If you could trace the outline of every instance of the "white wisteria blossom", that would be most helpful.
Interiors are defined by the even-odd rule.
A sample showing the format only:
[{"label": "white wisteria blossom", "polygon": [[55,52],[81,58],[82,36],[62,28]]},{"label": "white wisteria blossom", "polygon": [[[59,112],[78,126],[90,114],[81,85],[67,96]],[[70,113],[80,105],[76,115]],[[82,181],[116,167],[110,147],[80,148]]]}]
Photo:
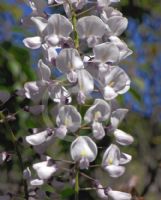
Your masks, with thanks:
[{"label": "white wisteria blossom", "polygon": [[122,175],[125,171],[125,167],[120,164],[126,164],[131,161],[131,156],[120,152],[120,149],[115,144],[111,144],[107,149],[104,154],[103,157],[102,162],[102,166],[104,169],[104,170],[108,172],[110,176],[116,178]]},{"label": "white wisteria blossom", "polygon": [[58,127],[55,131],[56,131],[56,133],[57,137],[62,138],[64,138],[65,137],[67,132],[71,132],[73,133],[77,131],[81,126],[81,116],[80,114],[74,106],[70,105],[65,105],[60,108],[57,116],[56,117],[56,123]]},{"label": "white wisteria blossom", "polygon": [[89,47],[93,47],[94,46],[98,43],[100,43],[100,41],[103,35],[104,35],[106,31],[106,27],[105,23],[98,17],[93,15],[92,16],[88,16],[80,18],[77,23],[77,30],[80,38],[82,39],[86,39],[89,46]]},{"label": "white wisteria blossom", "polygon": [[[111,6],[115,3],[120,2],[120,0],[98,0],[94,3],[87,0],[47,0],[49,1],[24,0],[33,12],[26,19],[30,21],[36,28],[37,34],[32,37],[28,37],[23,40],[24,45],[30,49],[36,49],[41,48],[42,52],[42,58],[38,60],[37,75],[37,79],[25,83],[23,89],[16,92],[17,95],[30,100],[34,105],[25,105],[23,110],[37,116],[41,115],[46,125],[42,124],[42,128],[36,128],[32,129],[32,134],[23,137],[23,143],[28,148],[31,146],[41,159],[32,165],[37,175],[33,176],[28,166],[23,172],[23,177],[26,184],[30,185],[33,199],[43,199],[50,198],[55,199],[57,192],[66,187],[66,181],[71,183],[72,188],[75,184],[76,197],[79,191],[79,176],[83,176],[90,179],[95,182],[95,178],[88,175],[81,171],[90,169],[91,172],[94,167],[100,167],[106,171],[110,177],[115,178],[122,176],[125,171],[125,165],[131,161],[132,156],[126,153],[120,151],[119,147],[112,142],[105,150],[101,163],[90,163],[98,161],[102,147],[98,146],[102,142],[106,145],[106,140],[102,140],[110,135],[114,136],[114,141],[119,145],[126,146],[131,144],[134,140],[133,136],[119,129],[119,125],[123,121],[128,109],[120,108],[114,108],[113,103],[118,95],[122,95],[128,91],[130,87],[130,78],[123,69],[119,67],[119,63],[129,56],[132,52],[123,40],[118,37],[127,29],[128,21],[121,12]],[[120,200],[132,200],[131,194],[111,189],[111,186],[104,187],[99,180],[95,187],[97,194],[100,199]],[[70,142],[70,150],[71,160],[61,160],[60,155],[56,155],[58,151],[53,147],[56,144],[55,148],[59,147],[59,138],[63,144],[63,140]],[[47,4],[51,7],[59,6],[64,8],[65,15],[57,13],[51,14],[45,10]],[[0,92],[0,100],[3,105],[10,97],[5,92]],[[49,193],[44,191],[43,184],[48,184],[54,188],[54,192]],[[6,154],[0,156],[0,165],[6,160],[7,156]],[[93,4],[95,9],[90,16],[91,9],[89,5]],[[45,116],[48,110],[51,115]],[[49,151],[51,157],[46,156]],[[61,181],[56,179],[62,177]],[[83,8],[87,9],[84,13]],[[71,169],[67,169],[70,165]]]},{"label": "white wisteria blossom", "polygon": [[93,135],[96,139],[102,139],[105,135],[104,126],[103,128],[102,122],[108,120],[111,113],[111,108],[109,104],[105,101],[101,99],[96,99],[94,103],[87,111],[84,117],[84,120],[88,123],[92,123],[92,127]]},{"label": "white wisteria blossom", "polygon": [[120,2],[120,0],[97,0],[98,6],[103,7],[103,8],[110,5],[110,4]]},{"label": "white wisteria blossom", "polygon": [[50,46],[56,47],[57,45],[61,45],[61,42],[65,40],[69,39],[69,36],[73,29],[72,23],[65,17],[62,15],[58,14],[54,14],[50,16],[48,20],[45,19],[41,17],[33,17],[31,18],[32,20],[35,24],[38,30],[39,35],[37,36],[25,38],[23,41],[26,47],[33,49],[35,49],[40,48],[43,44],[43,46],[52,47]]},{"label": "white wisteria blossom", "polygon": [[88,169],[89,167],[90,162],[93,162],[95,159],[97,155],[97,147],[95,143],[94,143],[90,137],[86,136],[80,136],[74,140],[71,145],[70,150],[71,156],[74,161],[79,163],[80,170],[81,169]]},{"label": "white wisteria blossom", "polygon": [[50,157],[49,158],[48,156],[46,161],[44,161],[37,163],[33,164],[33,166],[32,166],[35,171],[36,171],[37,175],[38,176],[40,180],[46,180],[50,178],[57,170],[57,166],[56,165]]}]

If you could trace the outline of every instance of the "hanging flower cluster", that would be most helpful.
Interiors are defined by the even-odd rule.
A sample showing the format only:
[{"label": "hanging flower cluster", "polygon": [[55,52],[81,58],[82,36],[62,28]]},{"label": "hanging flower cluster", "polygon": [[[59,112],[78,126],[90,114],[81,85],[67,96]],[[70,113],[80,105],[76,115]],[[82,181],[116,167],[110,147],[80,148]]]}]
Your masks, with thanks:
[{"label": "hanging flower cluster", "polygon": [[[89,1],[85,0],[48,0],[48,5],[53,6],[58,5],[63,6],[66,15],[57,14],[45,15],[44,10],[47,5],[45,1],[25,0],[32,10],[31,15],[22,21],[27,25],[34,25],[37,30],[37,34],[23,40],[24,45],[28,48],[33,49],[41,48],[43,56],[39,61],[37,72],[38,80],[25,83],[23,89],[17,92],[17,94],[33,101],[34,105],[26,107],[26,111],[36,115],[42,114],[47,107],[44,100],[49,98],[56,107],[52,126],[44,128],[36,128],[32,130],[33,134],[25,137],[24,142],[33,146],[34,150],[39,153],[42,160],[32,166],[36,173],[36,178],[33,177],[28,167],[24,172],[24,176],[28,183],[34,187],[39,188],[46,183],[59,171],[63,170],[54,158],[46,155],[46,148],[57,140],[65,140],[68,136],[72,136],[70,147],[71,162],[74,166],[75,176],[75,183],[77,184],[81,170],[88,170],[97,157],[100,152],[97,144],[99,140],[103,140],[106,136],[114,136],[114,141],[104,152],[100,166],[110,177],[117,178],[124,174],[125,170],[125,165],[131,161],[132,157],[121,151],[120,146],[125,146],[130,145],[133,141],[133,137],[118,128],[124,118],[128,110],[121,108],[114,108],[112,101],[118,96],[126,93],[130,87],[130,79],[126,73],[118,64],[133,52],[127,46],[119,37],[127,27],[128,22],[121,12],[111,6],[111,4],[119,2],[119,0],[99,0],[92,2],[94,6],[94,12],[88,16],[89,12],[82,12],[83,9],[90,9],[89,5]],[[100,199],[127,200],[133,199],[130,194],[113,190],[109,186],[103,187],[100,182],[95,180],[95,188]],[[54,73],[55,69],[62,75],[58,78]],[[84,128],[89,132],[84,136]],[[82,115],[81,109],[86,109],[84,114]]]}]

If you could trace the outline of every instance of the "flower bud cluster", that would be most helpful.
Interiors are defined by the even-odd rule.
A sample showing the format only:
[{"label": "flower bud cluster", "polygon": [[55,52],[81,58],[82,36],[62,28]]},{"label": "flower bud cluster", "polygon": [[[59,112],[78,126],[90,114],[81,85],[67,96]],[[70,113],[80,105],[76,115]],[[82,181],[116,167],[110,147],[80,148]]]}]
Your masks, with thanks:
[{"label": "flower bud cluster", "polygon": [[[110,6],[114,3],[119,2],[119,0],[99,0],[92,2],[85,0],[62,0],[48,1],[48,5],[53,6],[63,6],[66,15],[56,14],[47,15],[43,11],[46,6],[46,2],[42,0],[37,4],[37,0],[26,0],[32,11],[31,15],[22,22],[32,24],[37,28],[37,34],[31,37],[27,37],[22,41],[27,48],[34,49],[41,48],[43,56],[39,61],[37,71],[38,80],[25,83],[23,89],[17,92],[17,94],[33,101],[34,106],[27,106],[25,110],[35,115],[39,115],[45,112],[48,106],[45,101],[48,97],[57,107],[55,117],[53,120],[53,126],[42,128],[36,128],[32,130],[33,134],[25,137],[25,142],[33,146],[34,150],[41,155],[42,159],[39,163],[33,164],[33,168],[36,172],[37,178],[33,179],[29,168],[25,170],[24,176],[32,186],[39,187],[53,177],[55,173],[61,169],[54,159],[46,155],[46,150],[48,146],[54,143],[56,139],[65,140],[69,136],[73,136],[70,147],[71,162],[75,165],[75,169],[80,170],[86,170],[90,168],[91,163],[95,161],[99,153],[97,145],[98,141],[103,140],[108,135],[113,135],[114,139],[113,143],[105,149],[102,159],[102,163],[99,163],[100,167],[107,172],[110,177],[116,178],[122,176],[125,171],[125,165],[131,161],[132,157],[121,151],[119,146],[125,146],[130,145],[133,141],[133,137],[118,128],[124,118],[128,110],[121,108],[114,109],[112,103],[118,95],[122,95],[128,91],[130,87],[130,79],[126,73],[118,64],[133,52],[127,46],[119,37],[127,27],[128,22],[121,12]],[[105,199],[129,200],[132,198],[130,194],[113,190],[109,187],[103,187],[100,182],[96,181],[95,187],[100,198]],[[89,10],[92,4],[94,5],[94,14],[90,15],[85,9]],[[87,108],[83,117],[82,115],[82,109]],[[84,135],[83,129],[88,130],[88,134]],[[59,72],[59,78],[55,73],[55,71]]]}]

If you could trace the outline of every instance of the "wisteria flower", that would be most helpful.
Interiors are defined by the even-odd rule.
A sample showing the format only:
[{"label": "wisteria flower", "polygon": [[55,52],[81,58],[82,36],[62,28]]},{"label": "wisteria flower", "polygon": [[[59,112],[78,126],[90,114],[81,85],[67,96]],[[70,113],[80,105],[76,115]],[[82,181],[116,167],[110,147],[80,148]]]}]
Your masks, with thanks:
[{"label": "wisteria flower", "polygon": [[58,114],[56,118],[56,123],[58,127],[56,130],[56,133],[57,137],[62,138],[64,138],[65,137],[67,132],[71,132],[73,133],[77,131],[80,128],[81,124],[81,116],[80,114],[74,106],[70,105],[63,105],[59,110]]},{"label": "wisteria flower", "polygon": [[77,138],[72,142],[70,150],[71,156],[74,161],[79,163],[80,170],[81,169],[88,169],[89,165],[89,163],[94,161],[97,155],[97,148],[96,144],[92,141],[92,139],[87,136],[80,136]]},{"label": "wisteria flower", "polygon": [[38,29],[39,35],[34,37],[25,38],[23,41],[26,47],[33,49],[35,49],[40,48],[42,44],[50,47],[51,46],[56,46],[60,44],[61,40],[66,40],[69,36],[73,29],[73,27],[71,23],[67,18],[62,15],[58,14],[54,14],[50,16],[48,20],[43,19],[45,18],[39,17],[32,17],[33,22],[35,23]]},{"label": "wisteria flower", "polygon": [[[125,167],[120,165],[120,164],[127,163],[130,161],[130,157],[127,156],[127,157],[121,154],[120,150],[116,145],[112,144],[107,148],[107,149],[104,154],[103,157],[102,163],[102,167],[108,172],[110,176],[115,178],[121,176],[125,171]],[[123,162],[120,163],[120,162],[122,155],[124,158]]]},{"label": "wisteria flower", "polygon": [[52,159],[48,157],[46,161],[44,161],[37,163],[33,164],[32,168],[33,166],[33,168],[36,172],[38,176],[41,180],[46,180],[50,178],[57,170],[57,167],[55,163],[54,164]]},{"label": "wisteria flower", "polygon": [[105,132],[103,127],[102,122],[108,120],[111,113],[111,108],[109,104],[105,101],[101,99],[96,99],[94,103],[87,111],[84,117],[84,120],[88,123],[92,123],[92,127],[93,135],[96,139],[101,139],[105,136]]},{"label": "wisteria flower", "polygon": [[125,93],[129,90],[130,86],[130,80],[128,76],[125,72],[124,70],[119,67],[115,66],[106,66],[105,68],[103,67],[100,69],[99,76],[98,80],[100,84],[103,91],[103,95],[105,100],[111,100],[115,98],[120,94],[124,94]]},{"label": "wisteria flower", "polygon": [[88,44],[88,46],[92,47],[97,44],[105,33],[106,31],[106,27],[103,21],[98,17],[93,15],[94,16],[88,16],[80,18],[77,23],[77,30],[80,38],[82,39],[86,39]]}]

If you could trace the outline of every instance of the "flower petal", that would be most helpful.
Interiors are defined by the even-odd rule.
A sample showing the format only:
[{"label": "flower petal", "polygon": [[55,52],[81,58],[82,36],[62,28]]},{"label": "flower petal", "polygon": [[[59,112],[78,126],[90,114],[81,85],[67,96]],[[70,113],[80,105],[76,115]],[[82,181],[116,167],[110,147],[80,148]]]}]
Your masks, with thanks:
[{"label": "flower petal", "polygon": [[62,15],[58,14],[53,14],[49,17],[48,22],[47,29],[48,35],[56,35],[60,37],[62,36],[64,37],[68,37],[71,32],[72,32],[73,28],[72,24],[67,18]]},{"label": "flower petal", "polygon": [[104,168],[107,172],[108,172],[110,177],[116,178],[122,176],[123,175],[125,171],[125,167],[121,166],[111,165],[107,166]]},{"label": "flower petal", "polygon": [[90,162],[94,161],[97,155],[97,148],[96,144],[92,141],[92,139],[87,136],[80,136],[78,137],[72,142],[70,150],[71,156],[74,161],[78,161],[82,159],[80,158],[87,158],[89,161]]},{"label": "flower petal", "polygon": [[133,143],[134,139],[132,136],[122,131],[122,130],[117,129],[114,131],[114,135],[116,139],[116,142],[124,146],[129,145],[132,143]]},{"label": "flower petal", "polygon": [[51,72],[50,68],[45,64],[44,64],[42,60],[40,59],[38,63],[38,75],[41,81],[42,80],[49,81],[50,80]]},{"label": "flower petal", "polygon": [[131,194],[123,192],[111,190],[108,192],[109,197],[113,200],[132,200],[132,198]]},{"label": "flower petal", "polygon": [[36,146],[34,145],[39,145],[45,142],[50,140],[53,136],[53,134],[50,135],[48,131],[49,130],[47,130],[31,135],[25,137],[26,142],[30,144],[31,145]]},{"label": "flower petal", "polygon": [[92,16],[88,16],[80,18],[77,22],[77,30],[80,38],[88,38],[89,36],[93,36],[102,37],[104,35],[105,31],[106,31],[104,22],[98,17],[93,15]]},{"label": "flower petal", "polygon": [[56,61],[56,65],[62,72],[67,73],[68,73],[73,70],[84,68],[83,61],[82,61],[80,56],[77,50],[72,48],[67,48],[69,49],[65,49],[61,50],[60,54],[57,56]]},{"label": "flower petal", "polygon": [[131,155],[125,153],[121,153],[120,160],[120,165],[123,165],[129,163],[131,161],[132,157]]},{"label": "flower petal", "polygon": [[33,21],[37,28],[40,34],[42,34],[45,29],[47,25],[47,21],[45,18],[41,17],[37,17],[39,16],[35,17],[31,17],[32,22]]},{"label": "flower petal", "polygon": [[35,171],[36,171],[39,178],[43,180],[49,179],[57,170],[56,164],[54,164],[52,160],[46,160],[48,161],[44,161],[37,163],[33,164],[33,166],[32,166]]},{"label": "flower petal", "polygon": [[77,71],[78,83],[80,90],[81,91],[86,95],[87,95],[94,90],[94,81],[92,76],[88,71],[84,69],[81,69]]},{"label": "flower petal", "polygon": [[93,121],[96,121],[101,122],[107,120],[109,117],[111,112],[111,108],[109,104],[105,101],[101,99],[96,99],[94,103],[87,111],[84,117],[84,120],[89,123]]},{"label": "flower petal", "polygon": [[95,57],[95,59],[94,60],[101,63],[107,63],[105,62],[113,63],[117,63],[119,60],[120,53],[118,47],[115,45],[111,43],[107,42],[105,43],[103,43],[95,46],[93,50]]},{"label": "flower petal", "polygon": [[26,47],[33,49],[37,49],[41,47],[42,41],[41,37],[37,36],[33,37],[29,37],[24,39],[23,42]]},{"label": "flower petal", "polygon": [[98,122],[94,122],[92,125],[92,129],[94,138],[98,139],[96,140],[100,140],[105,136],[105,132],[102,124]]},{"label": "flower petal", "polygon": [[111,124],[113,128],[117,128],[124,118],[128,111],[128,109],[118,109],[114,111],[113,111],[111,115],[111,119],[110,117]]},{"label": "flower petal", "polygon": [[111,144],[107,149],[105,152],[103,156],[102,165],[104,167],[112,165],[119,165],[120,161],[120,150],[115,144]]},{"label": "flower petal", "polygon": [[59,112],[56,118],[56,122],[59,127],[62,125],[67,126],[65,127],[69,130],[68,131],[74,132],[78,130],[78,129],[81,125],[81,116],[80,114],[74,106],[70,105],[66,105],[62,106],[59,110]]}]

